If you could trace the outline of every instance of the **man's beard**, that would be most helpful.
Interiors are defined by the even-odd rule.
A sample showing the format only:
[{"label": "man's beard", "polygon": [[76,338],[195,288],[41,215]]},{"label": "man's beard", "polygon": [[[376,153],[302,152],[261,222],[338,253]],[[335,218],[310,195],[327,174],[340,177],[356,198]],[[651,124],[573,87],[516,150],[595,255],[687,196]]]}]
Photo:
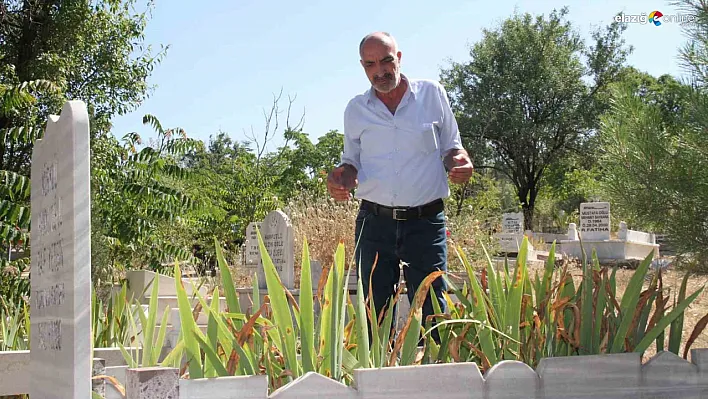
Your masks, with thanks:
[{"label": "man's beard", "polygon": [[374,76],[374,86],[378,91],[383,93],[387,93],[393,90],[397,87],[397,82],[395,76],[391,73],[386,72],[383,76]]}]

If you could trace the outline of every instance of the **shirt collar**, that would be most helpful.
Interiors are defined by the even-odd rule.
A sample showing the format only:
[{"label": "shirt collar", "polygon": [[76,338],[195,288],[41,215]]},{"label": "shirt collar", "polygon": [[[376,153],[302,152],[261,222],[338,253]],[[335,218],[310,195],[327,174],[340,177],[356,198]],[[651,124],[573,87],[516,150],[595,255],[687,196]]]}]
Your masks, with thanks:
[{"label": "shirt collar", "polygon": [[[416,97],[415,93],[412,89],[412,85],[411,81],[405,74],[401,73],[401,78],[406,80],[408,84],[407,85],[406,93],[404,94],[401,101],[403,102],[409,95],[413,99],[417,98]],[[367,104],[371,104],[372,101],[377,100],[375,88],[372,85],[367,92],[368,96],[367,97]]]}]

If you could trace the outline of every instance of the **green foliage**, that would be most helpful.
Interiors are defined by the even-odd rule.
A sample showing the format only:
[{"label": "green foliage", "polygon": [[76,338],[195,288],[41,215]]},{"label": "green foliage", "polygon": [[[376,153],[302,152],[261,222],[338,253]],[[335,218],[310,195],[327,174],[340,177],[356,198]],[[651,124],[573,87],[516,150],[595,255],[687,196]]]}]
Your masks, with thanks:
[{"label": "green foliage", "polygon": [[[4,144],[0,151],[0,165],[3,202],[0,233],[6,241],[28,244],[29,206],[28,182],[30,158],[34,140],[42,135],[49,114],[58,114],[66,99],[80,99],[86,102],[89,110],[92,144],[92,177],[104,175],[115,168],[113,138],[109,133],[111,117],[128,112],[144,101],[150,90],[147,79],[164,54],[164,48],[157,52],[144,44],[144,31],[153,6],[152,1],[142,4],[134,0],[105,0],[89,1],[77,0],[33,2],[29,1],[4,0],[0,6],[3,21],[0,28],[0,130]],[[94,194],[104,181],[98,181],[94,178],[92,182],[92,227],[93,281],[110,280],[112,259],[100,228],[105,220],[101,211],[101,197]]]},{"label": "green foliage", "polygon": [[[515,184],[519,201],[524,209],[526,228],[533,228],[533,212],[543,176],[549,166],[580,146],[596,124],[595,120],[603,105],[601,96],[607,84],[614,80],[628,52],[622,48],[621,33],[625,28],[615,23],[594,35],[595,45],[588,48],[564,18],[568,11],[564,8],[559,12],[554,11],[548,18],[541,16],[534,18],[530,15],[515,16],[504,21],[499,29],[494,31],[484,30],[482,40],[470,49],[471,62],[451,64],[450,68],[442,71],[442,79],[450,95],[466,147],[471,148],[478,168],[495,168]],[[587,61],[587,66],[582,64],[583,55]],[[585,83],[584,78],[591,78],[590,84]]]},{"label": "green foliage", "polygon": [[23,300],[15,303],[4,301],[0,296],[0,351],[9,351],[28,350],[30,347],[30,316],[29,303]]},{"label": "green foliage", "polygon": [[263,173],[266,168],[257,161],[257,157],[248,146],[248,142],[242,143],[233,142],[225,132],[219,132],[215,137],[211,137],[207,147],[191,152],[184,157],[185,165],[193,176],[185,186],[185,192],[199,204],[199,208],[190,211],[187,215],[190,225],[188,229],[194,241],[211,259],[215,259],[212,249],[213,237],[217,237],[221,242],[232,243],[244,235],[247,224],[254,220],[262,220],[266,214],[277,206],[274,178]]},{"label": "green foliage", "polygon": [[689,82],[683,83],[668,75],[656,77],[631,69],[613,89],[612,107],[602,119],[601,137],[603,164],[603,185],[608,197],[626,216],[627,221],[636,227],[666,233],[673,249],[688,256],[687,263],[706,270],[708,263],[708,230],[703,222],[708,216],[708,178],[706,161],[708,152],[708,142],[705,133],[708,123],[708,94],[706,90],[706,66],[708,62],[708,35],[706,31],[708,13],[703,3],[691,0],[676,2],[685,13],[696,17],[696,23],[681,25],[689,40],[681,52],[681,59],[689,74]]},{"label": "green foliage", "polygon": [[694,82],[698,85],[704,87],[708,84],[708,34],[705,29],[708,25],[708,11],[704,2],[696,0],[677,0],[672,2],[683,14],[695,17],[695,23],[682,24],[682,31],[689,39],[680,52],[681,55],[680,60]]},{"label": "green foliage", "polygon": [[87,102],[91,119],[92,134],[107,133],[110,127],[110,119],[115,115],[124,114],[143,102],[151,88],[145,81],[164,55],[165,49],[155,52],[144,43],[144,33],[153,5],[151,0],[140,2],[133,0],[73,0],[42,2],[3,0],[3,27],[0,31],[0,41],[3,45],[0,61],[0,82],[21,82],[42,79],[51,80],[60,88],[61,94],[42,97],[39,105],[32,110],[29,117],[42,121],[60,109],[65,98],[80,99]]},{"label": "green foliage", "polygon": [[106,138],[104,150],[96,163],[93,185],[95,206],[93,210],[99,215],[102,224],[96,227],[103,233],[100,243],[109,247],[112,264],[141,266],[146,265],[155,270],[161,270],[163,263],[191,258],[188,248],[182,243],[172,241],[169,235],[160,235],[159,231],[171,225],[179,225],[187,211],[198,205],[182,191],[191,173],[179,162],[185,154],[200,147],[201,141],[188,138],[182,128],[164,129],[157,118],[147,114],[142,122],[152,126],[157,132],[156,142],[139,150],[138,146],[142,144],[140,136],[135,132],[124,135],[122,148],[113,141]]},{"label": "green foliage", "polygon": [[343,150],[343,135],[333,129],[320,138],[317,143],[313,144],[304,132],[298,131],[288,131],[285,135],[286,139],[292,140],[291,148],[284,149],[279,164],[282,164],[283,168],[276,181],[277,187],[279,187],[279,195],[283,198],[292,198],[299,194],[306,193],[317,195],[326,193],[326,174],[339,163],[340,157]]},{"label": "green foliage", "polygon": [[[3,144],[0,150],[0,198],[0,240],[4,254],[8,255],[11,250],[28,250],[30,222],[30,178],[25,162],[19,159],[13,159],[14,149],[29,147],[35,139],[41,137],[41,130],[30,124],[15,124],[22,121],[20,115],[37,102],[37,96],[44,92],[53,92],[57,88],[50,82],[40,80],[14,85],[0,84],[0,138]],[[24,274],[29,268],[29,258],[22,258],[11,262],[5,255],[0,261],[0,301],[5,315],[16,322],[22,319],[27,299],[30,294],[29,278]],[[22,330],[18,328],[11,335],[22,338]],[[21,344],[19,340],[13,346]],[[6,343],[6,347],[12,344]]]},{"label": "green foliage", "polygon": [[[159,277],[152,280],[152,290],[148,306],[148,315],[146,316],[140,303],[135,299],[135,308],[140,320],[140,331],[136,326],[134,314],[130,311],[125,317],[121,317],[122,321],[127,317],[129,324],[123,327],[127,330],[128,325],[132,334],[130,337],[133,344],[130,349],[126,349],[124,341],[116,341],[127,364],[130,368],[147,367],[152,367],[157,366],[160,354],[163,347],[167,331],[167,323],[170,311],[170,307],[165,307],[160,323],[159,330],[156,331],[156,327],[158,312]],[[125,300],[124,294],[122,294],[120,300]],[[121,309],[124,313],[126,308]]]},{"label": "green foliage", "polygon": [[12,262],[3,261],[0,265],[0,302],[16,305],[22,302],[29,300],[30,292],[30,282],[28,273],[30,264],[29,257],[22,258]]},{"label": "green foliage", "polygon": [[[570,158],[565,162],[558,162],[550,166],[542,180],[543,185],[539,193],[536,208],[537,214],[535,218],[537,231],[566,234],[568,223],[579,223],[579,208],[581,203],[602,199],[602,191],[600,181],[600,167],[594,166],[588,169],[579,166],[573,167],[575,163]],[[617,210],[613,208],[613,217],[617,214]]]},{"label": "green foliage", "polygon": [[[269,389],[273,391],[308,371],[314,371],[345,383],[351,383],[353,370],[357,368],[388,367],[414,363],[418,339],[422,331],[421,306],[434,278],[439,277],[442,272],[431,275],[418,290],[414,304],[411,308],[410,321],[398,337],[399,341],[393,346],[391,307],[386,311],[382,325],[375,321],[376,316],[365,302],[360,279],[356,305],[350,302],[346,280],[352,269],[346,266],[344,245],[339,243],[334,258],[334,265],[326,273],[326,283],[322,297],[301,296],[297,304],[280,280],[259,233],[259,246],[263,258],[269,295],[267,301],[261,305],[256,294],[252,311],[246,313],[242,310],[222,253],[216,241],[218,262],[221,271],[228,309],[221,310],[212,297],[211,305],[197,292],[200,309],[209,315],[209,327],[206,335],[197,328],[195,317],[182,282],[178,279],[176,285],[182,328],[177,346],[161,364],[179,366],[181,357],[186,356],[190,379],[219,376],[265,374],[269,375]],[[306,239],[303,243],[303,276],[310,276],[309,248]],[[373,341],[369,341],[367,328],[372,330]],[[175,276],[180,274],[179,266],[175,264]],[[312,287],[306,283],[302,286],[312,292]],[[321,311],[315,318],[315,307]]]},{"label": "green foliage", "polygon": [[91,317],[92,323],[93,348],[98,348],[117,347],[120,345],[129,345],[130,334],[128,318],[135,318],[137,311],[143,311],[138,306],[137,310],[131,312],[131,305],[133,301],[127,297],[127,283],[124,282],[119,293],[115,294],[112,291],[105,302],[98,296],[95,289],[92,290],[92,313]]},{"label": "green foliage", "polygon": [[[702,222],[708,215],[707,191],[708,179],[706,159],[708,143],[704,134],[706,125],[699,115],[707,110],[708,98],[702,89],[693,89],[687,86],[665,85],[659,93],[648,87],[648,95],[638,95],[634,87],[629,84],[617,88],[612,109],[603,119],[602,140],[604,172],[603,183],[610,199],[628,215],[628,221],[639,226],[667,233],[674,247],[681,252],[693,253],[703,262],[708,261],[708,254],[704,249],[708,243],[708,231]],[[681,111],[667,118],[665,103],[670,101],[679,102]],[[655,97],[664,98],[656,102]]]},{"label": "green foliage", "polygon": [[[542,274],[532,276],[527,267],[528,240],[524,239],[513,271],[508,264],[497,268],[488,256],[485,270],[479,277],[459,247],[455,248],[468,273],[462,288],[448,280],[458,304],[446,293],[449,310],[445,315],[438,308],[430,320],[422,320],[421,307],[433,280],[444,275],[442,271],[430,274],[415,294],[407,319],[393,343],[391,306],[381,315],[375,315],[365,300],[360,278],[355,302],[350,302],[346,282],[351,269],[346,266],[343,243],[337,246],[333,266],[325,272],[326,285],[321,297],[301,296],[298,304],[279,279],[259,232],[259,248],[263,257],[269,295],[263,304],[256,289],[252,310],[242,309],[219,243],[215,240],[227,308],[221,310],[216,290],[209,301],[195,290],[199,302],[193,310],[181,278],[175,280],[182,329],[177,345],[160,364],[177,368],[186,360],[190,379],[238,375],[267,374],[271,392],[309,371],[314,371],[343,383],[351,383],[354,369],[457,362],[476,362],[484,372],[503,360],[519,360],[536,367],[541,358],[636,351],[643,353],[669,329],[670,350],[677,354],[682,340],[682,321],[685,310],[703,292],[703,287],[686,296],[685,282],[670,308],[660,272],[648,274],[653,254],[648,255],[634,273],[622,297],[618,298],[614,271],[600,267],[595,253],[590,264],[583,258],[581,283],[576,284],[567,266],[556,268],[554,243]],[[303,276],[310,277],[309,244],[303,240]],[[199,329],[195,321],[200,311],[208,314],[209,322],[206,335]],[[155,318],[156,303],[151,303],[151,316],[143,317],[142,325],[152,326]],[[440,329],[440,345],[430,339],[432,329]],[[704,327],[697,326],[690,336],[698,336]],[[691,342],[689,338],[682,355],[686,358]],[[422,332],[423,353],[418,351],[419,337]],[[175,275],[181,275],[179,265],[175,264]],[[309,293],[312,287],[306,283],[302,285]],[[392,298],[394,304],[400,293]]]},{"label": "green foliage", "polygon": [[[272,126],[267,122],[265,138],[261,140],[254,137],[250,141],[235,142],[223,131],[211,137],[206,147],[185,155],[184,162],[193,177],[185,184],[185,192],[201,205],[186,215],[188,225],[183,233],[190,236],[200,256],[212,263],[215,257],[210,242],[216,236],[226,247],[243,242],[248,223],[263,219],[267,213],[284,205],[283,199],[290,198],[326,195],[326,173],[338,162],[343,146],[343,136],[336,131],[330,131],[314,143],[298,127],[287,126],[283,134],[285,144],[273,152],[266,152],[265,142],[273,138]],[[273,123],[278,111],[276,102],[267,121]]]},{"label": "green foliage", "polygon": [[[644,352],[669,328],[671,342],[682,342],[682,316],[687,307],[699,296],[705,287],[700,288],[687,297],[680,292],[674,306],[669,312],[660,272],[652,274],[648,287],[645,287],[653,254],[648,255],[634,273],[622,297],[618,299],[614,274],[606,267],[600,268],[595,252],[590,263],[584,258],[582,264],[582,281],[576,286],[566,264],[561,270],[555,266],[555,243],[551,248],[543,275],[530,276],[526,268],[526,250],[529,242],[524,238],[514,272],[507,265],[496,268],[489,257],[487,267],[480,277],[476,275],[460,248],[455,249],[468,269],[468,279],[461,288],[451,283],[452,291],[461,303],[452,305],[449,320],[438,325],[443,343],[454,343],[449,349],[430,342],[432,356],[424,362],[474,361],[486,369],[503,360],[520,360],[535,368],[543,357],[553,357],[625,352]],[[698,326],[691,335],[698,336],[703,327]],[[670,349],[679,356],[678,345],[674,344]],[[683,357],[687,355],[688,349],[684,348]]]},{"label": "green foliage", "polygon": [[[27,108],[35,105],[37,101],[37,96],[44,92],[51,92],[57,90],[51,82],[43,81],[31,81],[12,86],[0,84],[0,137],[4,146],[0,149],[0,159],[8,161],[1,163],[11,169],[0,169],[0,240],[7,246],[25,245],[29,242],[30,214],[29,206],[30,192],[30,186],[29,171],[22,167],[23,163],[12,161],[12,149],[31,146],[34,140],[41,137],[41,130],[31,125],[13,124],[21,120],[19,117]],[[3,260],[3,266],[7,260]]]}]

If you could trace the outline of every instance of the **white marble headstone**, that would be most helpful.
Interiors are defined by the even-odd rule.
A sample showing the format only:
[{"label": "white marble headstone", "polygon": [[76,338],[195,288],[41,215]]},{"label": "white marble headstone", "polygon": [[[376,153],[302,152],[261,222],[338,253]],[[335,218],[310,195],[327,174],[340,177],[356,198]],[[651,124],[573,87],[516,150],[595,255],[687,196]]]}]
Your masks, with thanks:
[{"label": "white marble headstone", "polygon": [[523,212],[516,213],[504,213],[502,216],[502,232],[495,235],[500,246],[500,250],[503,252],[518,252],[524,237],[524,219]]},{"label": "white marble headstone", "polygon": [[523,235],[524,229],[524,219],[523,212],[516,213],[504,213],[502,217],[502,232],[510,234],[519,234]]},{"label": "white marble headstone", "polygon": [[585,240],[610,240],[610,204],[607,202],[593,202],[591,203],[580,203],[580,239]]},{"label": "white marble headstone", "polygon": [[[294,233],[292,224],[286,214],[281,211],[277,210],[269,213],[265,218],[260,227],[260,231],[264,242],[265,247],[271,258],[281,280],[285,287],[289,289],[294,289],[295,280],[294,265]],[[267,288],[264,269],[262,260],[258,269],[258,274],[259,286],[263,289]]]},{"label": "white marble headstone", "polygon": [[252,276],[257,270],[261,260],[260,252],[258,244],[257,229],[261,227],[261,223],[257,222],[251,222],[247,227],[246,233],[245,258],[245,265],[249,276]]},{"label": "white marble headstone", "polygon": [[79,101],[70,101],[64,105],[60,117],[51,116],[46,127],[44,138],[35,142],[31,162],[31,333],[30,368],[31,378],[30,397],[34,399],[91,398],[92,382],[91,326],[90,322],[91,310],[90,183],[89,121],[86,105]]}]

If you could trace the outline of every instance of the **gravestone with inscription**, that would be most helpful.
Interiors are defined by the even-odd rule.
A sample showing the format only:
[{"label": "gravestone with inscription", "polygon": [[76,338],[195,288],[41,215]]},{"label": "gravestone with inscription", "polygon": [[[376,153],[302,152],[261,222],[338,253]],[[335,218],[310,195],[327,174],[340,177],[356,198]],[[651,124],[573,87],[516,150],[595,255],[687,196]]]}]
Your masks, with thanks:
[{"label": "gravestone with inscription", "polygon": [[519,249],[523,241],[524,235],[523,231],[524,225],[524,219],[523,212],[516,213],[504,213],[502,216],[502,232],[496,235],[500,246],[501,251],[514,253],[519,251]]},{"label": "gravestone with inscription", "polygon": [[247,227],[246,233],[245,258],[245,267],[248,273],[248,275],[252,277],[257,272],[260,262],[260,253],[257,235],[257,228],[261,228],[261,223],[257,222],[251,222]]},{"label": "gravestone with inscription", "polygon": [[504,213],[502,217],[502,232],[510,234],[518,234],[523,235],[524,219],[523,212],[519,212],[517,213]]},{"label": "gravestone with inscription", "polygon": [[43,138],[34,143],[31,164],[31,306],[30,368],[32,382],[29,395],[32,399],[65,398],[90,399],[92,387],[91,321],[91,295],[90,198],[90,162],[88,113],[85,104],[79,100],[65,103],[60,117],[50,116]]},{"label": "gravestone with inscription", "polygon": [[[269,213],[260,225],[260,232],[266,249],[273,263],[284,286],[289,289],[294,289],[295,282],[294,263],[294,232],[292,224],[286,214],[281,211],[277,210]],[[263,263],[261,258],[258,255],[259,262],[258,273],[259,287],[263,289],[267,288]],[[258,243],[256,237],[256,247]]]},{"label": "gravestone with inscription", "polygon": [[580,227],[579,231],[581,240],[610,240],[610,204],[607,202],[593,202],[591,203],[580,203]]}]

